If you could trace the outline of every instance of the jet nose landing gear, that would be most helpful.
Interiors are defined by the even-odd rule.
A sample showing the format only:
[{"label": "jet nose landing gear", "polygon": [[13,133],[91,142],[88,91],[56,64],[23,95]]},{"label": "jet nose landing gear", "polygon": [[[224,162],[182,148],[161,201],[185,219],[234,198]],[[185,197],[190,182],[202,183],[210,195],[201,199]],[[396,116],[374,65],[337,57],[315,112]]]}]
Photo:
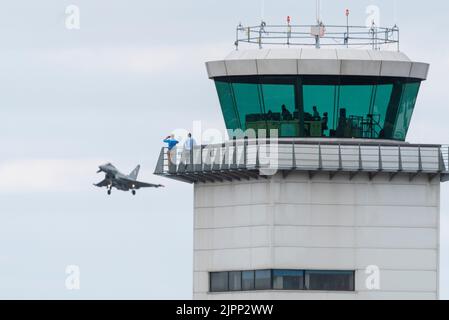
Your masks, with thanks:
[{"label": "jet nose landing gear", "polygon": [[135,195],[136,195],[136,190],[132,190],[132,194]]}]

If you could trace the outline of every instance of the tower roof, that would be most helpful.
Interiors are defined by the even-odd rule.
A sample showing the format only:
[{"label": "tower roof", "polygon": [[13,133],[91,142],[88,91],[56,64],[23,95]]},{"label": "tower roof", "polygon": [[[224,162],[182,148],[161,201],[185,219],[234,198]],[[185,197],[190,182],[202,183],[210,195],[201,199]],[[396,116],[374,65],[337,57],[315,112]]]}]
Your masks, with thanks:
[{"label": "tower roof", "polygon": [[407,55],[401,52],[393,51],[366,50],[354,49],[322,49],[300,48],[282,48],[270,49],[235,50],[222,60],[212,61],[206,63],[209,78],[229,76],[274,75],[326,75],[400,77],[426,80],[430,64],[412,61]]}]

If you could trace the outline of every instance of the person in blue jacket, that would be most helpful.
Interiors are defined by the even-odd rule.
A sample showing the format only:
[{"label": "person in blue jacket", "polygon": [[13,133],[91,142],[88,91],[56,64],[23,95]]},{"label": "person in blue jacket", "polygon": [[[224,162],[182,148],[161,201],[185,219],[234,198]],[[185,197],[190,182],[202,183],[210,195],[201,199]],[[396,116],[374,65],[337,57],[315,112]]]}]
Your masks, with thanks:
[{"label": "person in blue jacket", "polygon": [[175,139],[174,134],[170,134],[172,135],[166,137],[163,141],[165,143],[167,143],[167,147],[168,149],[167,154],[169,162],[170,164],[172,161],[172,152],[174,151],[176,146],[176,145],[180,142]]}]

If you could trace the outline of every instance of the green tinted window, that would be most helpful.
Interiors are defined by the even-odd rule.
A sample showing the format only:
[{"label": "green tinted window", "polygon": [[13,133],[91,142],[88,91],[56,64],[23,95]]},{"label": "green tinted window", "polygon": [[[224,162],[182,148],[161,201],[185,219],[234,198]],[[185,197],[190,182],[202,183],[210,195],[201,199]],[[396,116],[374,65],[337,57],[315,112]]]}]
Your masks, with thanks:
[{"label": "green tinted window", "polygon": [[268,130],[277,129],[279,137],[320,137],[386,139],[405,140],[421,82],[413,79],[385,77],[350,77],[328,76],[246,76],[244,77],[225,77],[216,79],[216,86],[227,129],[241,129]]},{"label": "green tinted window", "polygon": [[343,85],[339,87],[339,97],[336,130],[336,136],[348,138],[357,137],[368,137],[370,131],[369,124],[370,120],[369,116],[372,102],[373,102],[374,92],[374,86],[368,85]]},{"label": "green tinted window", "polygon": [[332,85],[304,85],[303,88],[304,122],[304,132],[306,136],[314,137],[329,136],[330,132],[335,130],[335,110],[337,87]]},{"label": "green tinted window", "polygon": [[[232,86],[239,115],[240,121],[243,130],[248,129],[247,124],[252,115],[253,116],[260,115],[265,113],[260,103],[260,98],[259,85],[250,83],[233,83]],[[261,127],[256,129],[262,129]]]},{"label": "green tinted window", "polygon": [[241,127],[239,120],[238,113],[236,112],[235,105],[233,99],[232,89],[230,83],[227,82],[215,81],[215,83],[221,107],[225,122],[227,129],[236,129]]},{"label": "green tinted window", "polygon": [[377,138],[381,136],[385,120],[386,111],[389,105],[390,98],[392,91],[392,85],[303,85],[304,111],[304,119],[305,135],[312,137],[324,136],[331,137],[340,137]]},{"label": "green tinted window", "polygon": [[266,124],[268,130],[274,129],[278,129],[279,136],[284,137],[291,137],[298,136],[299,130],[298,114],[295,108],[295,98],[294,85],[276,84],[262,84],[261,86],[262,90],[263,102],[265,113]]},{"label": "green tinted window", "polygon": [[372,129],[372,133],[370,133],[369,137],[377,138],[384,138],[384,129],[387,110],[390,103],[393,88],[393,84],[387,84],[385,85],[377,85],[375,88],[375,97],[371,112],[373,121]]},{"label": "green tinted window", "polygon": [[399,105],[395,128],[393,134],[393,138],[399,140],[404,140],[406,136],[412,115],[416,101],[417,96],[419,89],[420,85],[419,81],[415,83],[408,83],[404,85],[403,90],[401,101]]}]

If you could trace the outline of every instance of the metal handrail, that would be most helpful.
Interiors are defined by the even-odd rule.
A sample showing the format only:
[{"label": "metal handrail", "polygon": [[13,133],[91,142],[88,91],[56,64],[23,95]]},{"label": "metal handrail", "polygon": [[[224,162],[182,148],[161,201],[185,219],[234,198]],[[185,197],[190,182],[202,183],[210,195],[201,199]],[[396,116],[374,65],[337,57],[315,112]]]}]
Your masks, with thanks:
[{"label": "metal handrail", "polygon": [[374,50],[379,50],[391,44],[395,45],[398,52],[399,50],[399,29],[396,25],[390,28],[386,27],[379,27],[374,24],[370,27],[362,26],[336,25],[326,25],[322,24],[316,25],[293,25],[289,24],[283,25],[268,25],[262,21],[260,25],[254,26],[244,26],[240,23],[236,28],[236,37],[235,44],[237,51],[241,43],[256,44],[261,48],[265,45],[307,46],[315,46],[318,48],[322,46],[336,46],[353,47],[368,46]]},{"label": "metal handrail", "polygon": [[[324,170],[381,172],[402,172],[417,173],[421,172],[436,173],[449,173],[449,146],[427,145],[391,144],[391,145],[363,143],[323,143],[308,144],[303,141],[281,141],[271,142],[245,139],[232,141],[222,144],[196,146],[187,152],[181,148],[177,148],[172,151],[174,161],[170,164],[167,154],[167,148],[162,148],[156,171],[157,174],[170,174],[209,171],[234,170],[255,170],[263,168],[272,168],[282,170]],[[275,163],[266,164],[266,160],[271,160]]]}]

